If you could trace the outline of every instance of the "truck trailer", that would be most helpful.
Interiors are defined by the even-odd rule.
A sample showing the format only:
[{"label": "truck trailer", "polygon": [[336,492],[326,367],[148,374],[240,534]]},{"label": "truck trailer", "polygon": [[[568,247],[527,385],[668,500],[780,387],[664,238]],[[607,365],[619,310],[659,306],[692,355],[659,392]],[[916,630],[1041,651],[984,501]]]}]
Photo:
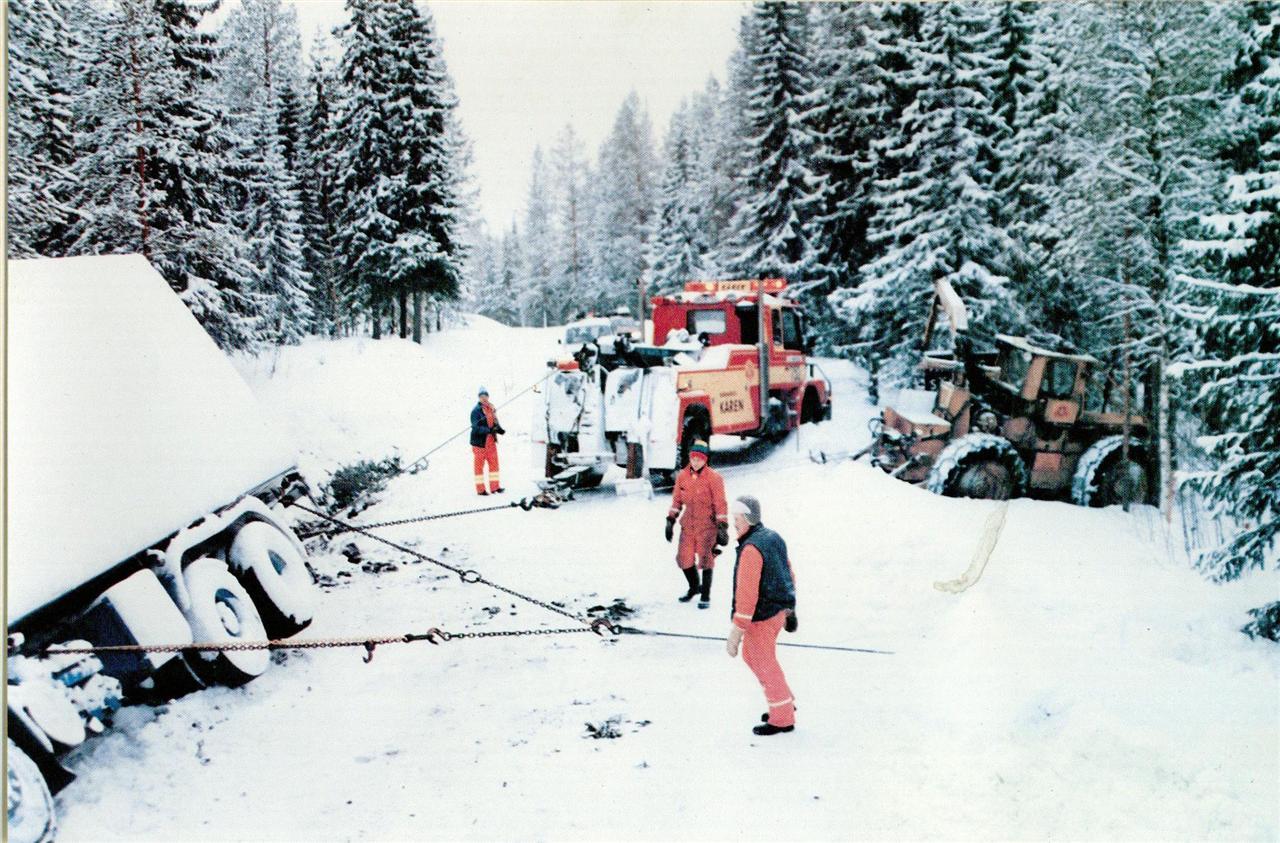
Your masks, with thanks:
[{"label": "truck trailer", "polygon": [[[270,662],[267,649],[194,649],[193,644],[231,644],[291,637],[311,623],[318,597],[302,546],[284,508],[307,492],[288,439],[264,414],[234,367],[155,268],[141,255],[8,261],[8,508],[6,552],[8,837],[15,842],[53,839],[55,828],[54,794],[74,779],[65,757],[109,725],[114,711],[131,702],[157,702],[213,684],[242,684],[262,673]],[[53,651],[120,645],[137,648],[89,654],[59,654]]]}]

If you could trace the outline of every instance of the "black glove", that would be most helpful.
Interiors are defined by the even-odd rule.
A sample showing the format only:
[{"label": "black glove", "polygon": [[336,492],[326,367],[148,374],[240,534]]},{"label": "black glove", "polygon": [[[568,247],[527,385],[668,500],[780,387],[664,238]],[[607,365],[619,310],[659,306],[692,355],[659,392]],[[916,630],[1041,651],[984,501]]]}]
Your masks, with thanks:
[{"label": "black glove", "polygon": [[728,544],[729,540],[728,529],[727,524],[720,523],[717,528],[716,546],[724,546]]},{"label": "black glove", "polygon": [[784,623],[784,628],[787,633],[794,633],[798,628],[798,619],[793,609],[788,614]]},{"label": "black glove", "polygon": [[666,522],[665,533],[666,542],[670,542],[673,540],[675,520],[675,517],[669,517]]},{"label": "black glove", "polygon": [[495,425],[493,428],[493,433],[497,435],[505,435],[506,431],[499,425]]}]

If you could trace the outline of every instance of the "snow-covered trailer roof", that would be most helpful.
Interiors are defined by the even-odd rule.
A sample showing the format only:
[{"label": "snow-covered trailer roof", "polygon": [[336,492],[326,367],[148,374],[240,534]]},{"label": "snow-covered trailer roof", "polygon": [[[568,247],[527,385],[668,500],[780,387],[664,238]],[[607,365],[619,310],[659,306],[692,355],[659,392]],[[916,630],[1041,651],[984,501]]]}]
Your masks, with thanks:
[{"label": "snow-covered trailer roof", "polygon": [[295,453],[282,433],[266,421],[246,383],[158,272],[140,255],[8,261],[8,619],[12,624],[172,532],[291,468]]}]

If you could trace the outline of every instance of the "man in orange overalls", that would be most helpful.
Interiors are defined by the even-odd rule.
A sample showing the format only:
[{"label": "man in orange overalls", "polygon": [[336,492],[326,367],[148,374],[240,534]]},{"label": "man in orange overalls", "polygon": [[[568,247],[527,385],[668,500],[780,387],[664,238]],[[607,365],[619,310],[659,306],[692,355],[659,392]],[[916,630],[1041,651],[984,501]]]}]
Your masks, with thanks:
[{"label": "man in orange overalls", "polygon": [[[481,386],[478,395],[479,400],[471,415],[471,427],[470,442],[473,454],[476,494],[483,496],[491,493],[501,493],[505,491],[500,484],[499,466],[496,440],[497,436],[505,433],[496,416],[496,410],[490,402],[488,390]],[[485,488],[485,468],[487,464],[488,470],[489,492]]]},{"label": "man in orange overalls", "polygon": [[[664,535],[668,542],[672,541],[675,522],[684,509],[676,560],[688,582],[688,592],[677,599],[685,603],[700,593],[699,609],[709,608],[715,548],[728,544],[728,515],[722,476],[708,466],[709,448],[706,442],[699,440],[691,446],[688,465],[677,475]],[[697,578],[701,569],[701,584]]]},{"label": "man in orange overalls", "polygon": [[793,573],[785,542],[780,535],[761,524],[759,501],[751,496],[740,496],[733,504],[734,526],[739,539],[738,556],[734,571],[734,594],[731,615],[732,624],[726,645],[728,656],[736,658],[740,645],[744,660],[762,686],[767,706],[762,723],[752,728],[755,735],[768,736],[794,731],[795,722],[795,700],[776,656],[776,641],[782,628],[793,633],[797,627],[795,612],[796,600]]}]

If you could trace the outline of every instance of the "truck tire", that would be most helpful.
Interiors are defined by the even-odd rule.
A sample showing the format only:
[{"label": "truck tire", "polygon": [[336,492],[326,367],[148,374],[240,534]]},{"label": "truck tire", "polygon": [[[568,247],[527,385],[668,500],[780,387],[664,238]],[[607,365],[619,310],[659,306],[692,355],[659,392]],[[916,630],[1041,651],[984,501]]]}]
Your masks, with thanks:
[{"label": "truck tire", "polygon": [[816,389],[812,387],[806,387],[801,404],[801,423],[819,423],[824,420],[825,415],[819,402]]},{"label": "truck tire", "polygon": [[316,594],[310,572],[306,568],[305,559],[291,539],[271,524],[254,520],[245,524],[235,533],[228,551],[229,568],[242,583],[257,607],[267,634],[270,638],[287,638],[307,627],[314,617]]},{"label": "truck tire", "polygon": [[1152,502],[1147,473],[1149,457],[1144,443],[1130,437],[1130,459],[1126,462],[1123,455],[1123,435],[1114,435],[1099,440],[1089,447],[1080,458],[1072,483],[1072,500],[1076,505],[1091,507],[1131,504],[1146,504]]},{"label": "truck tire", "polygon": [[[216,643],[266,640],[267,635],[260,616],[249,594],[221,560],[204,556],[189,564],[183,572],[191,600],[191,608],[186,614],[196,643]],[[234,686],[244,684],[264,672],[269,662],[269,650],[230,650],[196,651],[189,662],[203,681]]]},{"label": "truck tire", "polygon": [[593,489],[599,487],[604,478],[605,474],[603,471],[599,472],[591,470],[579,474],[575,485],[578,489]]},{"label": "truck tire", "polygon": [[688,463],[688,459],[693,443],[699,439],[710,442],[711,428],[709,419],[704,416],[703,412],[692,411],[686,416],[682,429],[680,445],[678,469],[684,468]]},{"label": "truck tire", "polygon": [[1004,500],[1023,495],[1027,487],[1028,479],[1026,467],[1013,445],[1003,437],[982,433],[972,433],[952,441],[940,452],[926,479],[926,486],[930,491],[944,496]]},{"label": "truck tire", "polygon": [[11,739],[7,739],[8,790],[7,795],[7,839],[13,843],[46,843],[54,840],[56,833],[56,812],[54,800],[47,784],[34,761]]},{"label": "truck tire", "polygon": [[649,478],[652,486],[659,491],[669,491],[674,487],[676,471],[667,469],[649,469]]}]

